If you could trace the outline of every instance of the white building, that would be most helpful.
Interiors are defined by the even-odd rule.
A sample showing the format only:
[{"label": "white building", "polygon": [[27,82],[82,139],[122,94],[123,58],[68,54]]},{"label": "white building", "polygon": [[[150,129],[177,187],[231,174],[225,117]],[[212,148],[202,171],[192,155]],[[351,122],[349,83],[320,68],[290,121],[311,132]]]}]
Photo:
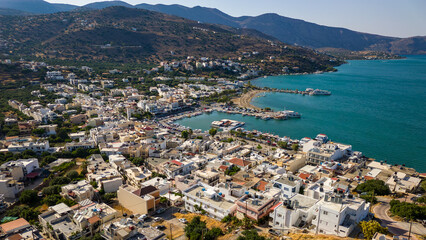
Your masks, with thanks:
[{"label": "white building", "polygon": [[85,180],[81,180],[75,184],[70,184],[61,187],[61,191],[62,191],[61,195],[74,201],[79,202],[87,199],[91,200],[92,199],[94,195],[94,191],[93,187],[89,182]]},{"label": "white building", "polygon": [[4,175],[0,175],[0,195],[4,195],[5,198],[14,199],[16,198],[17,194],[24,190],[24,185],[19,183],[11,178],[8,178]]},{"label": "white building", "polygon": [[314,216],[315,208],[319,200],[306,196],[298,194],[287,200],[279,203],[274,206],[270,216],[272,219],[272,227],[278,229],[288,229],[294,227],[300,228],[311,223]]},{"label": "white building", "polygon": [[39,163],[37,158],[32,158],[28,159],[21,159],[14,161],[10,161],[1,165],[0,170],[5,171],[9,171],[11,174],[13,179],[18,180],[23,180],[26,175],[33,172],[34,170],[39,169]]},{"label": "white building", "polygon": [[288,175],[286,174],[276,179],[272,180],[273,186],[274,188],[278,188],[282,191],[283,197],[288,198],[290,198],[299,193],[301,185],[302,185],[302,180],[292,175]]},{"label": "white building", "polygon": [[340,197],[343,195],[331,195],[327,194],[324,198],[319,201],[314,212],[316,214],[312,224],[316,226],[316,231],[320,233],[336,235],[342,237],[347,237],[358,223],[368,216],[370,204],[364,200],[359,198],[355,198],[351,195]]},{"label": "white building", "polygon": [[40,152],[44,152],[48,151],[50,147],[49,145],[49,141],[40,141],[36,142],[25,142],[19,143],[15,142],[8,146],[8,151],[11,152],[22,152],[26,150],[32,150],[32,151],[40,153]]},{"label": "white building", "polygon": [[236,209],[236,198],[223,194],[219,190],[212,187],[206,184],[199,183],[183,191],[185,204],[185,209],[190,212],[198,212],[199,207],[200,208],[206,211],[206,215],[212,218],[220,220],[229,214],[233,213]]}]

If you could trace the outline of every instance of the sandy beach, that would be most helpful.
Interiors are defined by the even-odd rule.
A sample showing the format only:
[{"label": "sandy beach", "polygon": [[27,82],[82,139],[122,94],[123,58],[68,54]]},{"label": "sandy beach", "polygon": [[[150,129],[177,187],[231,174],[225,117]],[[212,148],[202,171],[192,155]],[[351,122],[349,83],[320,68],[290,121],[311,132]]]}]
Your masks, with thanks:
[{"label": "sandy beach", "polygon": [[241,97],[233,99],[233,103],[237,105],[242,108],[246,108],[258,110],[260,110],[262,109],[251,104],[252,99],[261,93],[268,92],[267,90],[253,90],[249,92],[242,95]]}]

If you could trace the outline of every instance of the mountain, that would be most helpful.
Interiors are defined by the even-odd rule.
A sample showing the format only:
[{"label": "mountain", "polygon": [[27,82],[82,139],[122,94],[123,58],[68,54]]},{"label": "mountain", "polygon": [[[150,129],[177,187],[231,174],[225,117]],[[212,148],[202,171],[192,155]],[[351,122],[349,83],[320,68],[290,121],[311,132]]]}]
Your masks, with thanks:
[{"label": "mountain", "polygon": [[[159,4],[155,5],[145,4],[140,4],[134,6],[122,1],[108,1],[91,3],[81,7],[63,4],[52,4],[42,0],[0,0],[0,7],[18,10],[35,14],[54,13],[64,11],[87,11],[114,6],[122,6],[130,8],[139,8],[168,14],[206,23],[226,25],[235,28],[254,29],[261,32],[265,35],[269,35],[285,43],[317,49],[328,48],[339,49],[343,49],[355,51],[384,51],[395,54],[421,54],[425,52],[426,37],[404,38],[389,37],[359,32],[343,28],[330,27],[269,13],[258,16],[253,16],[234,17],[224,13],[217,9],[196,6],[192,8],[179,5],[167,5]],[[7,11],[2,15],[14,15],[13,12]],[[22,15],[18,13],[15,15]]]},{"label": "mountain", "polygon": [[6,15],[13,16],[18,16],[31,15],[31,13],[18,10],[14,9],[2,8],[0,8],[0,15],[4,15],[8,16]]},{"label": "mountain", "polygon": [[78,6],[68,5],[70,4],[55,4],[49,3],[43,0],[0,0],[0,5],[2,8],[6,8],[18,10],[35,14],[39,14],[54,13],[62,11],[69,11],[74,9]]},{"label": "mountain", "polygon": [[140,9],[120,7],[111,7],[100,10],[63,12],[46,15],[34,15],[30,18],[25,16],[19,17],[0,16],[0,53],[12,53],[18,56],[26,56],[47,59],[125,63],[157,63],[164,60],[184,59],[188,56],[230,59],[236,59],[249,55],[248,64],[256,64],[271,73],[282,72],[282,68],[286,66],[290,68],[297,67],[304,72],[312,72],[320,70],[328,70],[339,63],[328,56],[309,49],[284,44],[262,33],[248,29],[237,29],[226,26],[200,23],[182,18],[151,11]]},{"label": "mountain", "polygon": [[237,17],[233,17],[213,8],[197,7],[191,8],[179,5],[159,5],[140,4],[135,7],[182,17],[206,23],[221,24],[238,28],[251,28],[272,36],[284,42],[316,49],[319,48],[328,48],[345,49],[355,51],[361,51],[365,50],[376,51],[386,51],[395,54],[423,54],[426,50],[426,37],[406,38],[387,37],[373,34],[363,33],[342,28],[324,26],[296,19],[281,16],[277,14],[265,14],[253,17],[249,16]]},{"label": "mountain", "polygon": [[101,9],[110,7],[115,6],[120,6],[130,8],[134,8],[134,6],[122,1],[104,1],[100,2],[97,2],[88,4],[83,6],[82,8],[87,9]]}]

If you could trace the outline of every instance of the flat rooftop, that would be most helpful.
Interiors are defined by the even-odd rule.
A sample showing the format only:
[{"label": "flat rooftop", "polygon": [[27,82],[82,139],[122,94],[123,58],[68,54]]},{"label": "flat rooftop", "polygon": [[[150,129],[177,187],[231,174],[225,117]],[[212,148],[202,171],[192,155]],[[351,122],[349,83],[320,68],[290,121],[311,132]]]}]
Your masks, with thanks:
[{"label": "flat rooftop", "polygon": [[226,200],[222,199],[224,200],[217,201],[208,197],[204,196],[200,197],[196,195],[198,191],[199,192],[204,192],[201,190],[205,187],[201,186],[197,186],[199,187],[196,187],[187,192],[187,194],[192,196],[195,198],[199,198],[213,206],[224,209],[229,209],[235,205],[235,203],[234,202],[230,202]]},{"label": "flat rooftop", "polygon": [[298,203],[298,208],[296,209],[300,209],[306,211],[316,204],[319,200],[303,195],[299,194],[295,194],[290,200],[293,202],[293,201],[297,201]]}]

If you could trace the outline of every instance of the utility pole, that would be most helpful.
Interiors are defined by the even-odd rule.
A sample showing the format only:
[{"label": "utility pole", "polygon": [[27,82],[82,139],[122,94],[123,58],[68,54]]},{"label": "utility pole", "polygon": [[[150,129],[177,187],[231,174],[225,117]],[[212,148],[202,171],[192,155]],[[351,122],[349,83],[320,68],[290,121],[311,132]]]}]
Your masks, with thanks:
[{"label": "utility pole", "polygon": [[318,235],[319,227],[320,220],[321,210],[321,205],[319,206],[318,215],[318,219],[316,229],[316,235]]},{"label": "utility pole", "polygon": [[410,225],[408,239],[409,240],[411,239],[412,223],[412,219],[410,216]]},{"label": "utility pole", "polygon": [[170,240],[174,239],[172,237],[172,223],[170,223]]}]

